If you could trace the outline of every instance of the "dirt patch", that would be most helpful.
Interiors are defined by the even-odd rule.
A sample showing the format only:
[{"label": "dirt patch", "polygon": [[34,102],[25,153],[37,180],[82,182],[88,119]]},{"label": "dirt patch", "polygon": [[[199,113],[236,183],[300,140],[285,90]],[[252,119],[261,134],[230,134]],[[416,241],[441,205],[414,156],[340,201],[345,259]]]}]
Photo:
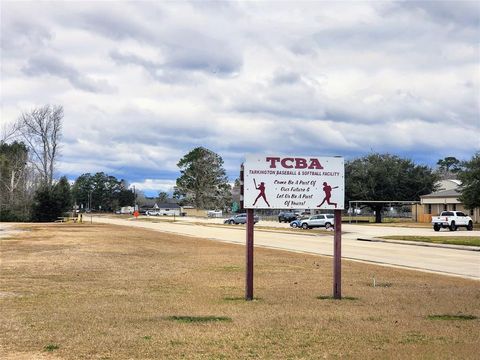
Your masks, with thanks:
[{"label": "dirt patch", "polygon": [[49,353],[45,353],[23,352],[3,352],[1,348],[0,351],[0,355],[3,360],[41,360],[52,359],[52,360],[63,359]]},{"label": "dirt patch", "polygon": [[14,292],[10,292],[0,291],[0,298],[18,297],[24,296],[26,295],[22,294]]}]

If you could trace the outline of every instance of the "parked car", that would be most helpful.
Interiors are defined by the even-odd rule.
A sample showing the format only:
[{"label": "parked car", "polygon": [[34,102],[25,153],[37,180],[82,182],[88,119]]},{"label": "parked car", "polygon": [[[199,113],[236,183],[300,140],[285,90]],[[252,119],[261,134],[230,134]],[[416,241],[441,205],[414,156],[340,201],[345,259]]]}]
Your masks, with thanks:
[{"label": "parked car", "polygon": [[[246,213],[241,213],[243,214],[237,214],[229,218],[224,221],[224,224],[244,224],[246,223],[247,215]],[[258,216],[254,216],[254,223],[257,223],[259,220]]]},{"label": "parked car", "polygon": [[207,217],[220,218],[222,217],[222,212],[223,214],[222,210],[211,210],[207,211]]},{"label": "parked car", "polygon": [[303,219],[297,219],[295,220],[294,220],[290,222],[290,226],[294,228],[297,228],[301,226],[301,223]]},{"label": "parked car", "polygon": [[278,216],[278,219],[280,223],[283,222],[287,223],[297,219],[297,215],[295,213],[291,212],[280,212]]},{"label": "parked car", "polygon": [[473,229],[473,223],[472,218],[468,216],[462,212],[458,211],[443,211],[440,216],[432,217],[432,222],[434,231],[438,231],[442,228],[449,228],[450,231],[456,231],[458,227],[466,227],[467,230],[472,231]]},{"label": "parked car", "polygon": [[316,227],[324,227],[327,229],[333,226],[334,226],[334,215],[332,214],[317,214],[301,220],[300,225],[303,229],[308,229]]},{"label": "parked car", "polygon": [[157,210],[148,210],[144,213],[148,216],[160,216],[160,212]]}]

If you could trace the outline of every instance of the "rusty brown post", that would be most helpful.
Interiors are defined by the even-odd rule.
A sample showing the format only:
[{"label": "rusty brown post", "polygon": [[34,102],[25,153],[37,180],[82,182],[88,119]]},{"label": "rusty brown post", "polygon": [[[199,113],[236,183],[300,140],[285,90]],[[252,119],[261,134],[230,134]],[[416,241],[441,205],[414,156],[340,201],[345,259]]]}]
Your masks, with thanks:
[{"label": "rusty brown post", "polygon": [[246,212],[247,216],[246,223],[246,277],[245,300],[249,301],[253,300],[253,273],[254,251],[254,209],[247,209]]},{"label": "rusty brown post", "polygon": [[240,182],[240,211],[242,211],[243,213],[244,207],[244,165],[242,162],[240,170],[240,178],[239,176]]},{"label": "rusty brown post", "polygon": [[333,263],[333,295],[334,299],[341,299],[341,230],[342,210],[334,210],[334,240]]}]

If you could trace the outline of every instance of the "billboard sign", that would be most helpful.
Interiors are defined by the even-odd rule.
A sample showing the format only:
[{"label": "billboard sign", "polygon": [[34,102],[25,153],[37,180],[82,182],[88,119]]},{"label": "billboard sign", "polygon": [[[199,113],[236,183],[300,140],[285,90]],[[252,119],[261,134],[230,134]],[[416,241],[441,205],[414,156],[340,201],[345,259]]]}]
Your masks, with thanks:
[{"label": "billboard sign", "polygon": [[344,157],[293,156],[261,155],[248,155],[244,164],[244,208],[252,209],[344,209]]}]

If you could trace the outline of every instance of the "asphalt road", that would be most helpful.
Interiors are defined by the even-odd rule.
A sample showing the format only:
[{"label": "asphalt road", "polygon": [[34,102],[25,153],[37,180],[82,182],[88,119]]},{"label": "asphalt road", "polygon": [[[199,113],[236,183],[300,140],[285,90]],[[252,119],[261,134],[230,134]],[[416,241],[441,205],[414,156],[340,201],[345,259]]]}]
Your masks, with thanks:
[{"label": "asphalt road", "polygon": [[[342,258],[379,264],[386,266],[393,266],[480,280],[480,252],[460,249],[437,247],[429,247],[392,243],[360,241],[357,238],[371,238],[388,235],[419,235],[452,236],[449,231],[435,233],[429,228],[410,228],[367,225],[342,224]],[[93,221],[97,222],[145,228],[152,230],[239,244],[245,244],[245,227],[240,225],[218,226],[222,219],[207,219],[203,220],[182,218],[179,222],[168,222],[161,218],[154,222],[131,219],[104,217],[93,217]],[[300,230],[293,232],[282,231],[282,227],[287,227],[287,224],[280,224],[272,222],[262,222],[263,226],[276,227],[276,230],[255,229],[255,246],[333,256],[333,236],[329,234],[314,235],[307,230]],[[480,231],[456,231],[454,236],[480,236]],[[91,220],[88,215],[84,220]]]}]

